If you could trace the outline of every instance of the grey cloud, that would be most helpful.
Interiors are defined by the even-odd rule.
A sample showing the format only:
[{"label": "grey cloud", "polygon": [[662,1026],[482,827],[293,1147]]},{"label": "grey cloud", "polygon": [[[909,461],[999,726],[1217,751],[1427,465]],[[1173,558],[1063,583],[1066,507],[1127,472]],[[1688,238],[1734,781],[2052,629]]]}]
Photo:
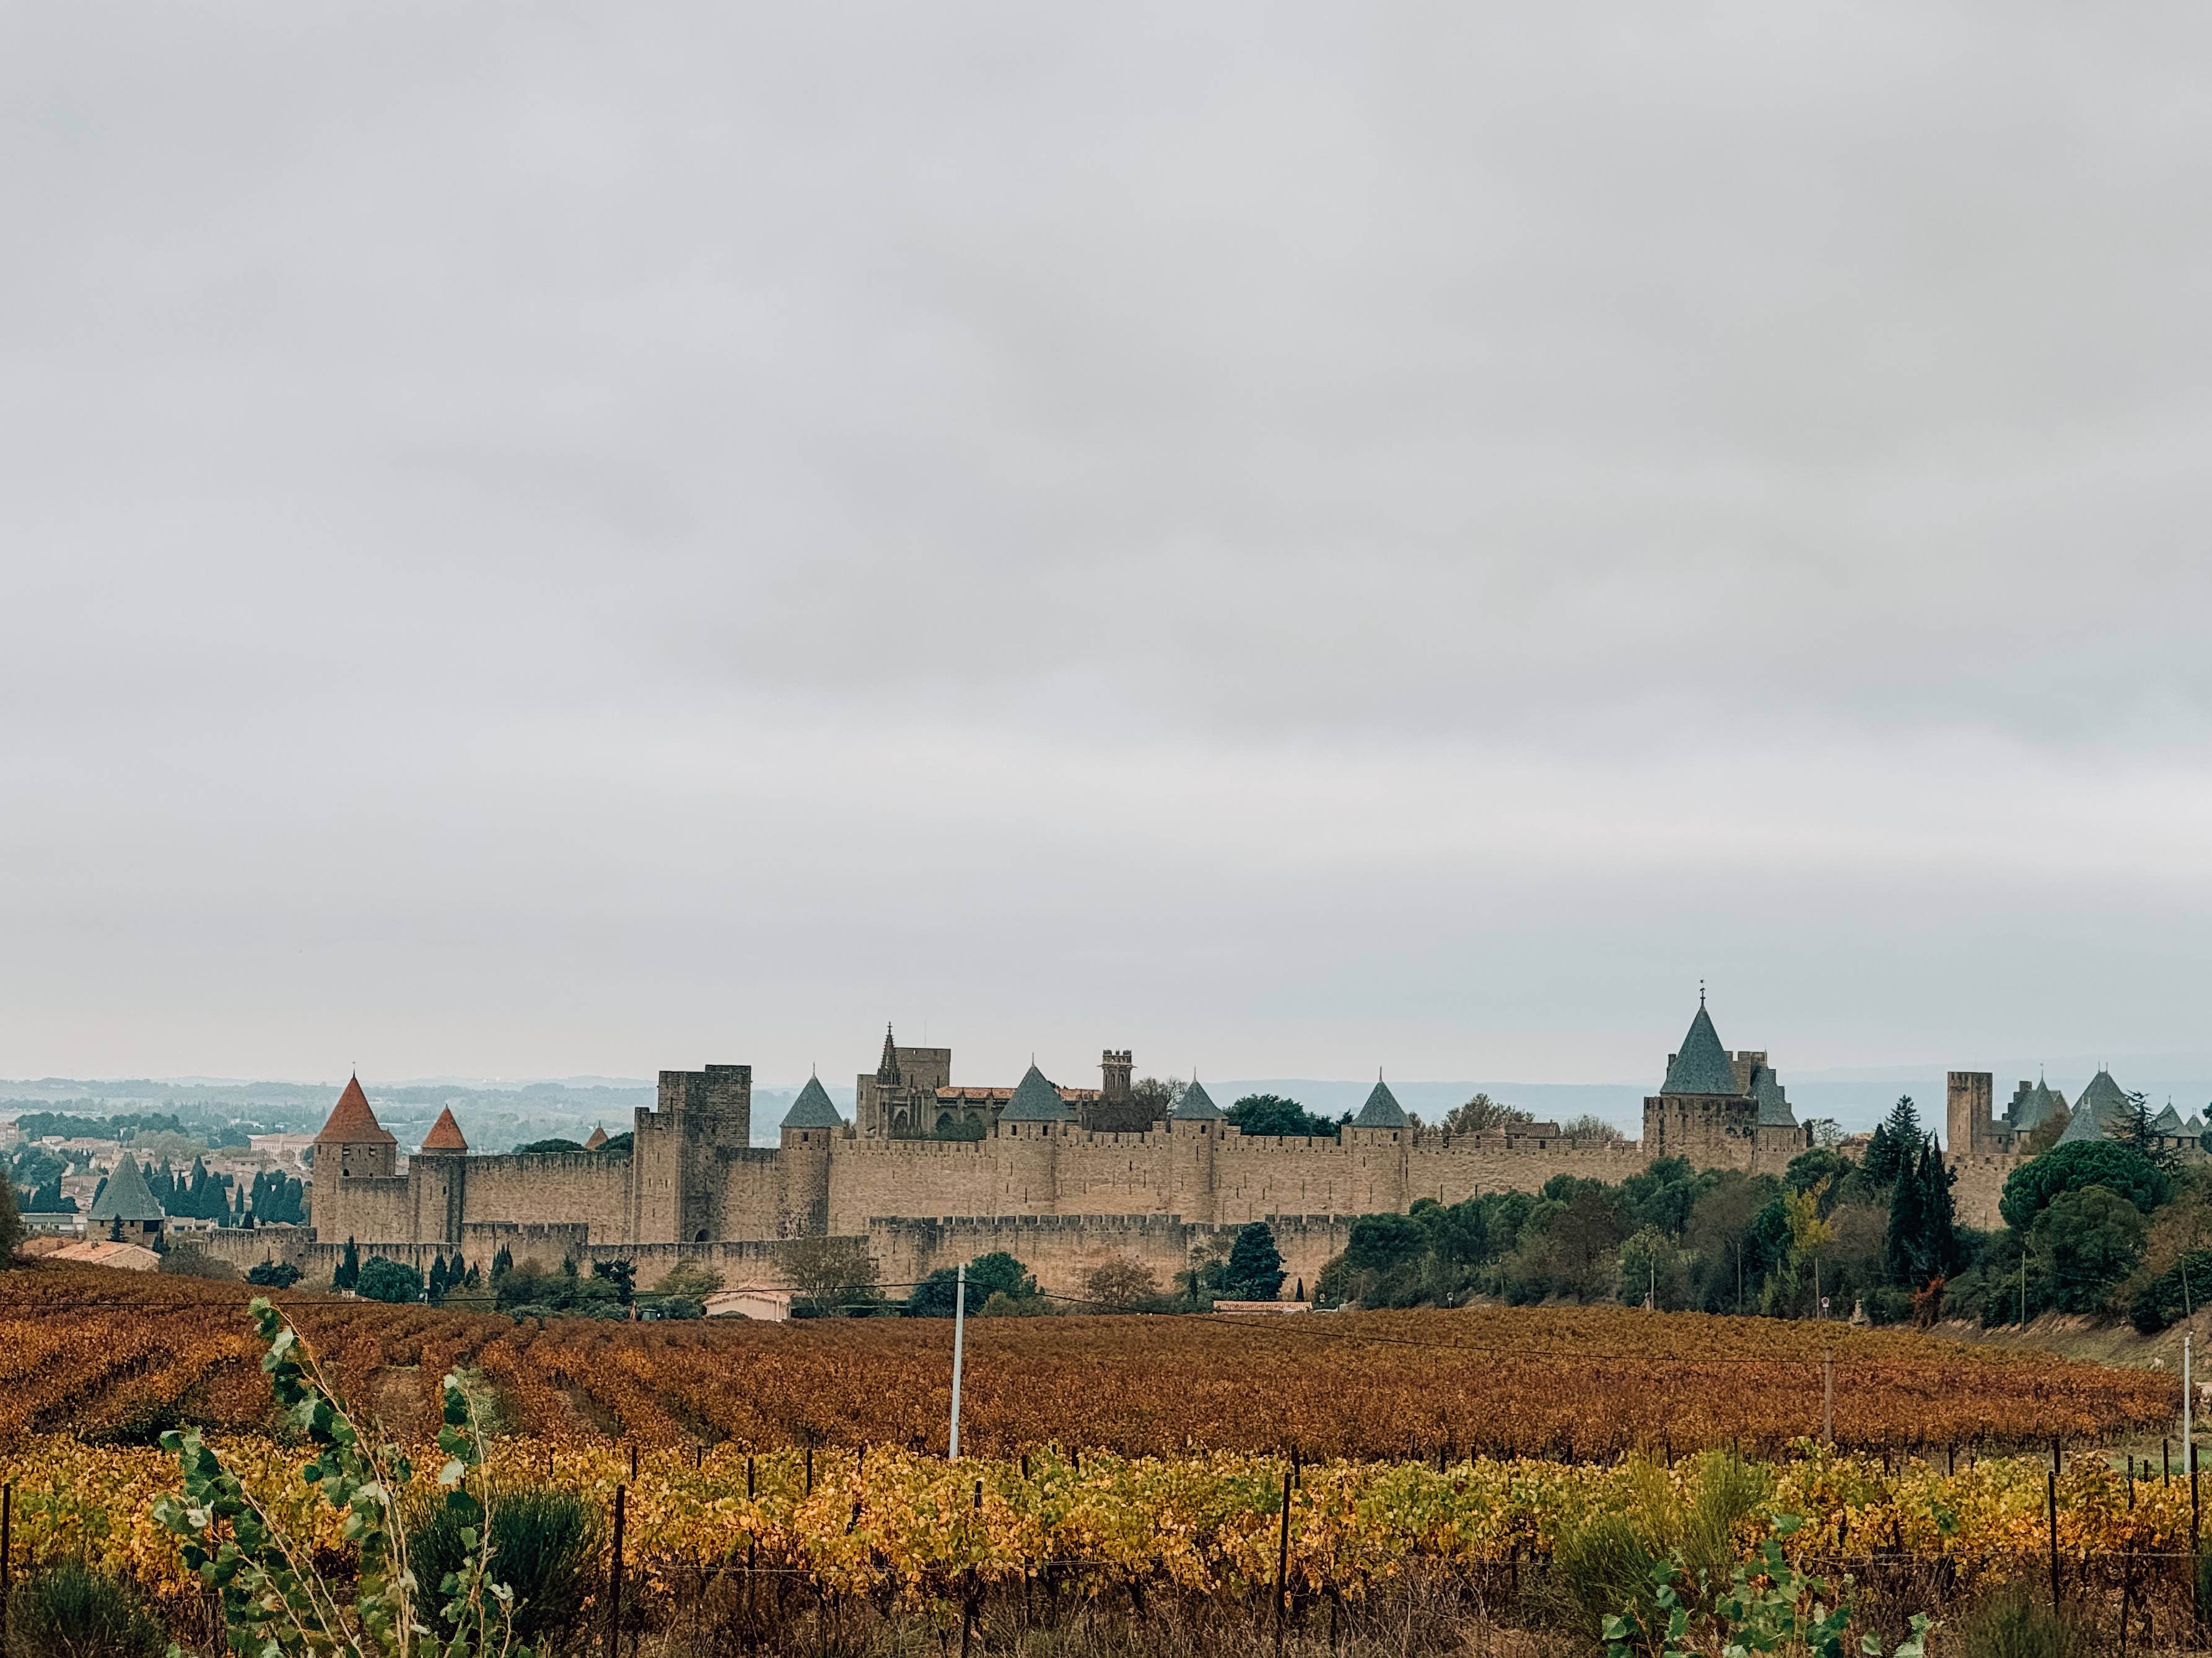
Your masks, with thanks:
[{"label": "grey cloud", "polygon": [[[1714,956],[1833,1010],[1791,1032],[1835,1064],[1928,1054],[1929,999],[2013,1048],[2053,1017],[2154,1048],[2203,898],[2181,852],[2206,826],[2207,400],[2208,21],[2191,8],[541,8],[19,9],[0,27],[0,847],[10,930],[63,969],[0,981],[2,1071],[331,1069],[322,1048],[373,1017],[416,1072],[635,1071],[739,1001],[768,1055],[828,1053],[839,1023],[930,1002],[1016,1053],[1021,1022],[1169,1022],[1212,1005],[1244,1074],[1292,1074],[1395,1035],[1446,1075],[1497,1074],[1496,1044],[1585,1077],[1672,1038],[1677,989]],[[2034,988],[2010,976],[2040,926],[2081,969]],[[2112,977],[2100,915],[2163,967]],[[1896,1002],[1866,987],[1887,941],[1906,963]],[[1728,902],[1730,876],[1760,886],[1784,921]],[[1008,978],[1007,958],[1059,963],[1063,980]]]}]

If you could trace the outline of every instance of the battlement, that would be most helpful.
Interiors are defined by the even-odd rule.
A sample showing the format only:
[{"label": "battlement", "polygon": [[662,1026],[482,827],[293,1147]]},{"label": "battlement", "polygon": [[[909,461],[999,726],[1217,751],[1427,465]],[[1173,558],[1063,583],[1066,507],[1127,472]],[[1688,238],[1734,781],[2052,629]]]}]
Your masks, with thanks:
[{"label": "battlement", "polygon": [[471,1154],[459,1160],[468,1176],[520,1172],[547,1174],[592,1174],[621,1170],[627,1179],[627,1159],[592,1151],[551,1151],[523,1153]]}]

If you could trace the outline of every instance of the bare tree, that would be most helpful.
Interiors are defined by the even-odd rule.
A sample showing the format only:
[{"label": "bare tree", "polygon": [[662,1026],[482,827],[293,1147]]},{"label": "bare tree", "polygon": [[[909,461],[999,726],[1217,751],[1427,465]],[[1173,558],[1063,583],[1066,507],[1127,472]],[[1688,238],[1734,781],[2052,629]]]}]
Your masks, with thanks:
[{"label": "bare tree", "polygon": [[1566,1121],[1561,1127],[1561,1137],[1586,1143],[1616,1145],[1626,1144],[1628,1138],[1625,1132],[1612,1123],[1594,1114],[1583,1114]]},{"label": "bare tree", "polygon": [[787,1241],[779,1251],[781,1265],[793,1294],[793,1310],[814,1316],[829,1316],[877,1298],[878,1274],[862,1240],[848,1237],[810,1236]]},{"label": "bare tree", "polygon": [[1534,1121],[1533,1114],[1525,1109],[1493,1101],[1486,1092],[1479,1092],[1464,1103],[1448,1113],[1442,1125],[1448,1133],[1464,1134],[1484,1133]]},{"label": "bare tree", "polygon": [[1093,1269],[1084,1279],[1085,1297],[1102,1310],[1120,1311],[1130,1309],[1158,1295],[1158,1282],[1152,1271],[1132,1257],[1118,1256]]}]

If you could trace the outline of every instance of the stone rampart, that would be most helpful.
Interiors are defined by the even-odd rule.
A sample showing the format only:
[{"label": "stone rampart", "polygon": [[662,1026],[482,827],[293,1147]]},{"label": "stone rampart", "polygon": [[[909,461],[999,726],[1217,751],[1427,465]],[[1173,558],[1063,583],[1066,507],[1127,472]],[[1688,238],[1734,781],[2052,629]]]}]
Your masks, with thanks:
[{"label": "stone rampart", "polygon": [[[1090,1272],[1115,1260],[1133,1260],[1151,1271],[1164,1292],[1202,1245],[1233,1242],[1237,1225],[1187,1222],[1173,1216],[1068,1216],[874,1218],[866,1225],[870,1253],[885,1284],[909,1284],[933,1272],[999,1250],[1012,1254],[1033,1272],[1042,1288],[1059,1294],[1079,1295]],[[1345,1246],[1352,1216],[1267,1216],[1286,1267],[1282,1295],[1289,1299],[1302,1281],[1310,1292],[1324,1262]]]},{"label": "stone rampart", "polygon": [[464,1165],[462,1215],[465,1240],[468,1229],[491,1224],[529,1224],[554,1221],[586,1227],[592,1242],[622,1242],[629,1230],[630,1171],[629,1161],[591,1151],[471,1157],[461,1160]]}]

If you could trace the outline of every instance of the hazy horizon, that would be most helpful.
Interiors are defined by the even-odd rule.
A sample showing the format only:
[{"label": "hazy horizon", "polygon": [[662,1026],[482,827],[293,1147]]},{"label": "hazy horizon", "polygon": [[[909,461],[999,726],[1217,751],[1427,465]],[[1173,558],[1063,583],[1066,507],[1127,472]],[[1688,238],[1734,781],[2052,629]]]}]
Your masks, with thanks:
[{"label": "hazy horizon", "polygon": [[2212,940],[2210,331],[2203,324],[2212,256],[2212,13],[2185,7],[1541,7],[756,8],[657,3],[573,15],[401,3],[288,9],[15,8],[0,22],[0,173],[12,214],[0,317],[0,1071],[21,1076],[612,1074],[738,1059],[764,1078],[858,1070],[888,1019],[905,1042],[951,1041],[963,1076],[1013,1078],[1033,1051],[1073,1076],[1110,1042],[1155,1071],[1651,1083],[1708,981],[1723,1041],[1771,1053],[1785,1082],[1850,1067],[1998,1069],[1981,1055],[2148,1054],[2201,1047]]}]

